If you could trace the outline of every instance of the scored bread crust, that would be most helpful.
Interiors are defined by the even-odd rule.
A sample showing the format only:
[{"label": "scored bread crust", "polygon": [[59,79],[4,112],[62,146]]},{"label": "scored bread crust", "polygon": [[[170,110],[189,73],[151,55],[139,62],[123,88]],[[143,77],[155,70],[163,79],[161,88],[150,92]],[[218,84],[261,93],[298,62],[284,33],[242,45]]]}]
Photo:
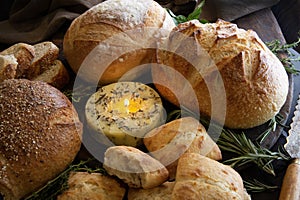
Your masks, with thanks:
[{"label": "scored bread crust", "polygon": [[55,88],[43,82],[37,81],[31,81],[24,79],[11,79],[5,81],[0,84],[0,104],[1,106],[0,115],[0,193],[7,199],[20,199],[35,191],[62,172],[73,160],[80,148],[81,144],[82,125],[75,109],[65,95]]},{"label": "scored bread crust", "polygon": [[[145,49],[150,46],[152,42],[156,41],[160,38],[155,39],[154,34],[158,37],[158,32],[160,29],[171,30],[175,25],[172,19],[168,14],[165,9],[161,7],[158,3],[152,0],[108,0],[93,7],[74,20],[67,31],[64,38],[63,45],[64,54],[73,71],[78,72],[84,60],[99,43],[109,42],[100,47],[95,56],[99,56],[101,58],[93,58],[89,60],[94,60],[83,66],[85,69],[80,72],[79,76],[89,82],[101,83],[106,84],[115,82],[130,70],[139,65],[151,62],[153,55],[153,50]],[[101,66],[104,64],[101,61],[110,56],[115,57],[108,66]],[[154,32],[144,30],[148,28],[155,28]],[[145,72],[138,71],[135,75],[136,77]],[[139,29],[139,32],[130,33],[130,31]],[[99,75],[104,68],[105,70],[100,78]],[[125,53],[129,48],[130,52]],[[112,37],[111,41],[108,39]]]},{"label": "scored bread crust", "polygon": [[184,199],[188,196],[190,200],[206,199],[219,200],[219,199],[230,200],[234,199],[239,200],[244,200],[245,196],[244,188],[242,179],[240,175],[234,169],[229,166],[223,164],[211,159],[195,153],[186,153],[179,159],[177,172],[176,177],[176,182],[173,191],[171,199],[177,200]]},{"label": "scored bread crust", "polygon": [[[187,80],[185,83],[178,77],[158,65],[152,68],[152,75],[154,83],[158,82],[167,83],[166,86],[155,84],[156,87],[161,95],[174,104],[179,105],[179,101],[186,107],[196,112],[200,110],[201,114],[208,116],[212,116],[212,108],[226,108],[225,126],[232,128],[238,128],[245,129],[254,127],[263,124],[277,114],[286,101],[289,87],[288,76],[280,60],[271,52],[254,31],[240,29],[234,24],[219,19],[216,23],[201,24],[199,21],[193,20],[188,22],[180,24],[171,32],[169,41],[167,41],[167,45],[173,45],[172,53],[164,51],[158,51],[157,58],[160,63],[171,67],[179,72]],[[191,102],[190,97],[185,90],[185,86],[190,84],[195,93],[197,102]],[[218,98],[222,98],[223,94],[219,94],[218,87],[224,84],[226,105],[218,105]],[[194,61],[194,66],[186,60],[179,56],[177,52],[191,52],[190,59]],[[179,45],[174,38],[179,34],[183,34],[189,39],[183,40]],[[221,121],[222,115],[215,114],[215,120]],[[214,88],[217,92],[213,93],[209,93],[208,84],[214,91]],[[212,105],[212,97],[216,103]],[[222,77],[217,77],[219,73]]]}]

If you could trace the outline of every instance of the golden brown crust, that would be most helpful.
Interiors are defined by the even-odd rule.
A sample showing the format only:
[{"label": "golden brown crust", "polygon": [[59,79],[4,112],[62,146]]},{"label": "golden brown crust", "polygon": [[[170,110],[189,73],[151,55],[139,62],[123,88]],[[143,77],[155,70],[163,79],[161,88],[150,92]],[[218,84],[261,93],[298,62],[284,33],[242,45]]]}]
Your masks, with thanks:
[{"label": "golden brown crust", "polygon": [[[215,23],[202,24],[197,21],[190,21],[179,25],[170,35],[170,40],[166,43],[173,53],[162,51],[158,51],[158,61],[163,64],[171,67],[181,74],[183,78],[159,66],[153,67],[152,72],[153,79],[155,83],[165,83],[165,85],[156,84],[158,90],[160,94],[171,102],[178,105],[180,100],[182,105],[196,112],[200,111],[204,115],[211,116],[213,112],[212,108],[223,108],[225,105],[218,105],[218,98],[222,98],[221,93],[227,93],[224,96],[226,107],[226,111],[225,126],[232,128],[249,128],[261,125],[277,114],[286,101],[289,86],[287,74],[282,64],[279,60],[266,46],[260,39],[254,31],[240,29],[234,24],[220,20]],[[187,37],[178,44],[178,34],[183,34]],[[222,119],[222,115],[217,113],[214,117],[216,121]],[[191,101],[190,94],[194,92],[196,96],[195,101]],[[215,104],[212,107],[212,98],[217,99]],[[182,52],[187,58],[189,62],[181,57]],[[186,86],[191,86],[192,90],[188,91]],[[217,92],[209,92],[208,86],[211,91],[216,90]]]},{"label": "golden brown crust", "polygon": [[[144,63],[150,63],[154,52],[146,49],[155,40],[153,36],[158,30],[153,31],[155,32],[146,31],[140,36],[138,32],[130,33],[130,32],[139,28],[141,32],[145,28],[151,27],[157,29],[162,29],[171,30],[175,25],[171,18],[163,8],[159,4],[152,0],[148,0],[144,1],[140,0],[127,0],[123,1],[115,0],[108,0],[93,7],[74,20],[65,35],[63,46],[65,56],[72,69],[77,73],[87,55],[100,43],[109,42],[100,47],[97,55],[103,53],[103,57],[116,56],[116,58],[112,59],[109,66],[101,66],[102,62],[98,58],[94,58],[89,64],[83,66],[88,69],[83,70],[80,76],[87,81],[97,83],[100,79],[99,75],[103,69],[106,69],[101,78],[101,82],[106,84],[114,82],[120,78],[127,72],[135,67]],[[112,42],[108,39],[113,36]],[[126,53],[127,49],[131,52]]]},{"label": "golden brown crust", "polygon": [[142,188],[146,189],[155,187],[161,184],[167,180],[169,174],[166,168],[158,161],[153,158],[147,154],[133,147],[125,146],[114,146],[108,148],[105,153],[104,161],[103,166],[110,175],[116,176],[128,184],[129,187],[138,188]]},{"label": "golden brown crust", "polygon": [[109,176],[104,175],[99,173],[77,172],[71,172],[70,176],[68,180],[68,189],[62,194],[57,197],[58,200],[81,200],[85,199],[98,200],[104,200],[108,199],[113,200],[122,200],[124,196],[126,191],[124,187],[115,179]]},{"label": "golden brown crust", "polygon": [[226,199],[230,200],[234,199],[239,200],[243,200],[245,195],[244,190],[242,178],[240,176],[235,170],[228,166],[195,153],[186,153],[179,159],[177,173],[176,177],[176,181],[172,195],[172,199],[177,200],[181,199],[185,199],[185,197],[189,197],[190,200],[197,199],[216,199],[214,200],[222,199]]},{"label": "golden brown crust", "polygon": [[151,200],[155,199],[164,200],[170,200],[175,183],[176,182],[165,182],[163,184],[153,188],[149,189],[143,189],[129,188],[127,198],[129,200]]},{"label": "golden brown crust", "polygon": [[53,87],[45,83],[36,81],[31,81],[23,79],[12,79],[4,81],[0,85],[0,103],[1,107],[0,114],[0,177],[0,192],[8,199],[18,199],[27,195],[40,187],[51,179],[55,177],[71,163],[79,150],[81,143],[82,126],[75,109],[69,100],[59,91]]},{"label": "golden brown crust", "polygon": [[147,149],[152,155],[166,166],[169,172],[171,179],[175,178],[177,165],[178,160],[182,154],[187,152],[192,153],[198,153],[205,156],[215,160],[220,160],[222,157],[221,152],[217,145],[210,137],[207,133],[204,127],[195,118],[189,117],[184,117],[170,122],[150,131],[145,137],[143,141]]}]

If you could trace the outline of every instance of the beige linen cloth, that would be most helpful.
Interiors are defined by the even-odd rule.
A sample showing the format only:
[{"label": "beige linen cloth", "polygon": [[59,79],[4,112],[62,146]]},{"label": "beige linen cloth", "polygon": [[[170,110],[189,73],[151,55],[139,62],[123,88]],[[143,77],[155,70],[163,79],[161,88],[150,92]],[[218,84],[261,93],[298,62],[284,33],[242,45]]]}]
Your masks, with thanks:
[{"label": "beige linen cloth", "polygon": [[[75,18],[91,7],[103,1],[104,0],[13,0],[0,0],[0,8],[5,9],[5,5],[10,4],[7,9],[2,12],[6,11],[8,16],[2,16],[0,23],[0,43],[10,44],[18,42],[36,43],[50,38],[54,34],[69,23]],[[218,18],[230,21],[260,9],[271,6],[277,3],[280,0],[206,0],[203,16],[211,20]],[[199,2],[201,0],[157,0],[163,7],[167,7],[177,14],[184,14],[186,15],[192,11]]]}]

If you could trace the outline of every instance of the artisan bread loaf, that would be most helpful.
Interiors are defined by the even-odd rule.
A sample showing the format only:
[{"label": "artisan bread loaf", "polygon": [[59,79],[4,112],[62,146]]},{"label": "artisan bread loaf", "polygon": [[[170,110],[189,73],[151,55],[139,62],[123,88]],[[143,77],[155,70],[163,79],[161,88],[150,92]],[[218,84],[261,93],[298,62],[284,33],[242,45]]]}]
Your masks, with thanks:
[{"label": "artisan bread loaf", "polygon": [[15,78],[17,70],[18,63],[16,59],[13,55],[0,55],[0,82],[3,82],[4,80],[11,79]]},{"label": "artisan bread loaf", "polygon": [[35,55],[34,47],[32,45],[24,43],[18,43],[13,45],[1,52],[0,51],[0,55],[14,55],[14,56],[17,60],[18,63],[17,70],[15,78],[25,78],[30,77],[30,75],[35,69],[31,67],[31,63]]},{"label": "artisan bread loaf", "polygon": [[65,95],[55,88],[43,82],[37,81],[31,81],[24,79],[12,79],[3,81],[0,85],[0,103],[1,107],[0,112],[0,192],[4,197],[4,199],[20,199],[25,197],[35,191],[62,172],[73,160],[80,148],[81,144],[82,125],[75,109],[71,103]]},{"label": "artisan bread loaf", "polygon": [[210,138],[202,124],[198,123],[200,122],[194,118],[190,117],[186,117],[174,120],[155,129],[146,134],[143,141],[147,149],[151,154],[153,156],[167,167],[171,179],[174,179],[176,175],[177,163],[178,160],[183,153],[197,153],[208,157],[215,160],[221,160],[222,157],[221,152],[216,143]]},{"label": "artisan bread loaf", "polygon": [[[78,75],[86,81],[105,84],[115,82],[120,79],[123,75],[135,67],[146,63],[150,63],[154,54],[154,50],[149,50],[160,38],[165,36],[164,30],[171,30],[175,25],[172,19],[164,9],[159,4],[152,0],[107,0],[91,8],[73,21],[65,35],[63,45],[64,54],[72,69],[77,73],[81,67],[83,68]],[[134,78],[138,77],[148,70],[138,70],[134,73]],[[92,55],[86,59],[86,64],[84,61],[89,54]],[[128,77],[127,81],[133,77]]]},{"label": "artisan bread loaf", "polygon": [[187,153],[182,155],[178,162],[178,166],[175,185],[172,194],[172,200],[177,200],[186,199],[187,196],[189,200],[207,199],[214,200],[230,200],[234,199],[239,200],[243,200],[248,198],[248,195],[245,194],[243,183],[241,176],[231,167],[223,164],[211,159],[195,153]]},{"label": "artisan bread loaf", "polygon": [[68,189],[62,194],[57,197],[57,200],[82,200],[86,199],[95,200],[122,200],[125,195],[126,190],[116,179],[99,173],[77,172],[71,172],[68,181]]},{"label": "artisan bread loaf", "polygon": [[138,188],[140,189],[134,188],[129,188],[127,198],[129,200],[170,200],[172,195],[173,190],[175,183],[176,182],[166,182],[156,187],[148,189],[144,189]]},{"label": "artisan bread loaf", "polygon": [[[204,115],[213,117],[217,121],[221,122],[225,112],[225,126],[232,128],[249,128],[261,125],[276,115],[284,104],[288,93],[288,76],[282,64],[276,56],[271,52],[254,31],[240,29],[235,24],[219,20],[215,23],[211,23],[203,24],[196,20],[183,23],[178,25],[170,34],[170,36],[166,42],[161,44],[165,51],[158,51],[157,57],[159,65],[153,66],[152,71],[153,80],[160,94],[168,100],[176,105],[180,104],[195,112],[200,112]],[[193,92],[196,96],[196,100],[192,100],[191,95]],[[163,66],[169,66],[175,73]],[[214,108],[216,110],[215,115],[212,116]],[[188,86],[193,89],[187,90]]]},{"label": "artisan bread loaf", "polygon": [[155,187],[165,182],[168,178],[168,172],[164,165],[147,154],[143,152],[136,148],[127,146],[112,146],[107,149],[104,156],[104,161],[103,166],[106,170],[108,174],[115,176],[124,181],[129,187],[136,188],[142,188],[146,189]]},{"label": "artisan bread loaf", "polygon": [[39,75],[33,78],[32,80],[37,81],[42,81],[47,83],[59,89],[61,89],[65,86],[66,86],[70,79],[69,74],[66,68],[63,63],[59,60],[54,60],[51,64],[47,64],[49,65],[45,71]]}]

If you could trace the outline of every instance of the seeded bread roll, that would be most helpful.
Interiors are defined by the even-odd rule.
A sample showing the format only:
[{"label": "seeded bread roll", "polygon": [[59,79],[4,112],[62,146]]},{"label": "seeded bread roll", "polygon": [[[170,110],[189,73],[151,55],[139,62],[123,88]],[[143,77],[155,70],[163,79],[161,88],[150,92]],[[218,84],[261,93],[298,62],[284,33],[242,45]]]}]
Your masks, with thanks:
[{"label": "seeded bread roll", "polygon": [[16,58],[12,55],[0,55],[0,82],[3,82],[4,80],[11,79],[15,78],[17,70],[18,63],[17,62]]},{"label": "seeded bread roll", "polygon": [[[64,54],[72,69],[77,73],[80,67],[83,68],[78,75],[83,79],[89,82],[106,84],[114,82],[120,79],[123,75],[137,66],[147,63],[151,63],[154,51],[146,48],[152,47],[160,38],[165,36],[164,30],[170,31],[175,25],[172,19],[168,14],[165,9],[161,7],[158,3],[152,0],[107,0],[91,8],[73,21],[65,35],[63,46]],[[82,66],[84,60],[96,46],[98,48],[91,57],[89,57],[86,64]],[[134,79],[147,71],[141,70],[134,73]],[[133,77],[128,77],[127,81],[132,79]],[[106,61],[109,63],[107,66]],[[97,45],[102,44],[102,46]]]},{"label": "seeded bread roll", "polygon": [[240,175],[231,167],[218,162],[211,159],[195,153],[184,153],[178,162],[178,167],[176,177],[176,182],[172,194],[172,200],[177,200],[186,199],[187,196],[189,200],[207,199],[214,200],[233,200],[231,199],[241,200],[248,199],[249,196],[245,193],[242,179]]},{"label": "seeded bread roll", "polygon": [[102,87],[88,99],[85,109],[85,114],[88,127],[96,133],[105,136],[103,142],[107,141],[106,137],[116,145],[121,145],[138,146],[142,144],[142,139],[147,132],[163,124],[164,120],[164,110],[161,99],[155,90],[144,84],[137,82],[119,82],[111,84]]},{"label": "seeded bread roll", "polygon": [[122,200],[125,195],[126,190],[117,180],[109,176],[104,175],[99,173],[77,172],[71,172],[68,181],[68,189],[62,194],[58,196],[57,200],[82,200],[86,199],[95,200]]},{"label": "seeded bread roll", "polygon": [[170,179],[174,179],[176,175],[177,163],[178,160],[183,153],[197,153],[208,157],[215,160],[221,160],[222,156],[219,148],[215,142],[210,138],[202,124],[198,123],[200,122],[194,118],[190,117],[184,117],[170,122],[159,127],[154,129],[147,134],[145,136],[143,140],[146,147],[149,152],[158,160],[166,166],[169,172]]},{"label": "seeded bread roll", "polygon": [[43,82],[37,81],[31,81],[24,79],[12,79],[4,81],[0,85],[0,103],[1,107],[0,112],[0,192],[4,197],[4,199],[21,199],[40,188],[50,180],[54,178],[60,173],[72,162],[80,148],[81,144],[82,126],[75,109],[67,97],[55,88]]},{"label": "seeded bread roll", "polygon": [[[152,68],[152,75],[154,83],[163,83],[161,84],[155,84],[160,94],[169,101],[177,105],[180,104],[195,112],[201,112],[201,114],[214,117],[214,120],[221,122],[225,116],[225,126],[232,128],[238,128],[245,129],[261,125],[276,115],[284,104],[287,97],[289,85],[287,74],[282,64],[276,56],[271,52],[254,31],[240,29],[234,24],[220,20],[215,23],[211,23],[203,24],[198,21],[195,20],[180,24],[172,31],[168,40],[162,44],[168,51],[158,51],[157,62],[163,64]],[[191,95],[193,92],[196,96],[196,100],[192,100]],[[169,70],[162,66],[168,66],[175,71]],[[216,110],[215,115],[211,116],[214,108]],[[187,90],[189,85],[192,90]]]},{"label": "seeded bread roll", "polygon": [[147,189],[155,187],[165,182],[168,178],[168,172],[166,168],[158,161],[153,158],[147,154],[133,147],[125,146],[114,146],[108,148],[105,153],[103,166],[106,170],[108,174],[115,176],[127,183],[129,187],[136,188],[142,188]]}]

